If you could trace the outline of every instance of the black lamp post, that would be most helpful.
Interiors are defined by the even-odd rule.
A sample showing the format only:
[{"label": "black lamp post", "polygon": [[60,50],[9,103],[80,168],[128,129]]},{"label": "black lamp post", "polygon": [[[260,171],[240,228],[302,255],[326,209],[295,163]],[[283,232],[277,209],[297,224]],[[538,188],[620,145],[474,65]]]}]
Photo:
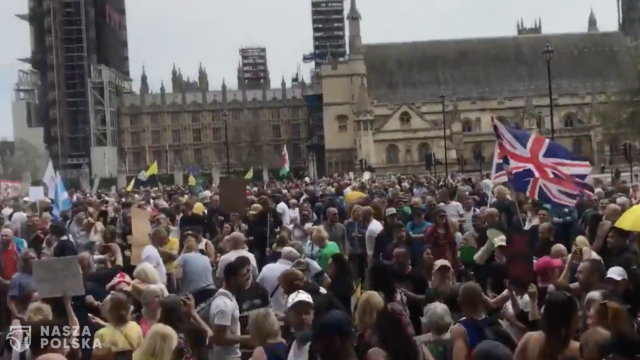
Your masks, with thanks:
[{"label": "black lamp post", "polygon": [[226,162],[227,176],[231,177],[230,156],[230,148],[228,130],[228,120],[229,114],[226,110],[222,110],[222,119],[224,124],[225,138],[225,152]]},{"label": "black lamp post", "polygon": [[553,101],[552,87],[551,68],[551,61],[555,52],[555,51],[548,42],[544,48],[542,54],[543,54],[547,64],[548,89],[549,98],[550,120],[551,135],[551,139],[554,140],[555,134],[554,122]]},{"label": "black lamp post", "polygon": [[448,165],[447,142],[447,130],[446,132],[447,126],[446,119],[445,100],[446,96],[443,90],[440,95],[442,109],[443,125],[443,130],[444,152],[444,156],[445,174],[445,178],[449,177],[448,176]]}]

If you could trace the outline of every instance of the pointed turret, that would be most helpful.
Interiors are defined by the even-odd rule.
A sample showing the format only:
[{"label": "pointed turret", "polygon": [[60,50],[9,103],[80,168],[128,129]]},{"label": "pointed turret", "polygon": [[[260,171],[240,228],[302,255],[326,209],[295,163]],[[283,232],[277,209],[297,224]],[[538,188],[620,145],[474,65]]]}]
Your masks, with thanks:
[{"label": "pointed turret", "polygon": [[198,73],[198,83],[200,90],[204,93],[208,91],[208,78],[207,74],[205,70],[202,66],[202,63],[200,63]]},{"label": "pointed turret", "polygon": [[281,100],[285,101],[286,99],[287,101],[287,85],[283,74],[281,82]]},{"label": "pointed turret", "polygon": [[180,84],[180,89],[182,96],[181,98],[182,102],[183,105],[187,105],[187,96],[186,96],[188,88],[189,80],[189,78],[187,78],[187,81],[181,81]]},{"label": "pointed turret", "polygon": [[361,15],[357,8],[356,1],[357,0],[351,0],[350,3],[350,8],[347,16],[347,20],[361,20]]},{"label": "pointed turret", "polygon": [[588,22],[588,32],[599,32],[597,21],[597,20],[592,7],[589,17]]},{"label": "pointed turret", "polygon": [[149,94],[149,90],[148,79],[146,73],[145,66],[143,65],[142,73],[141,78],[140,93],[141,95],[145,95]]},{"label": "pointed turret", "polygon": [[372,116],[373,113],[371,104],[369,100],[368,93],[365,76],[361,74],[361,78],[355,106],[355,113],[357,118],[367,117]]},{"label": "pointed turret", "polygon": [[227,88],[226,83],[224,78],[223,77],[222,87],[221,85],[222,95],[222,104],[226,106],[227,102]]},{"label": "pointed turret", "polygon": [[161,105],[166,105],[166,91],[163,80],[161,80],[160,95]]},{"label": "pointed turret", "polygon": [[172,92],[176,93],[179,92],[178,73],[174,62],[173,66],[171,74],[172,74],[171,80],[172,84]]},{"label": "pointed turret", "polygon": [[350,7],[347,17],[348,22],[349,34],[349,54],[353,56],[354,55],[361,55],[363,51],[361,34],[360,27],[360,22],[362,18],[356,4],[356,0],[351,0]]}]

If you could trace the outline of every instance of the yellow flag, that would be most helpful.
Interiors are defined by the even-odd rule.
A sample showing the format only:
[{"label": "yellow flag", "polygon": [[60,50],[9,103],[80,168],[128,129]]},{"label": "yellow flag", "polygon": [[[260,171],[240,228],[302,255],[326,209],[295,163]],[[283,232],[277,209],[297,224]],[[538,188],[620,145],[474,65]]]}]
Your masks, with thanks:
[{"label": "yellow flag", "polygon": [[253,177],[253,167],[251,167],[249,171],[246,174],[244,178],[244,179],[251,180]]},{"label": "yellow flag", "polygon": [[150,176],[158,174],[158,166],[157,161],[158,160],[154,161],[145,173],[145,177],[147,180]]},{"label": "yellow flag", "polygon": [[192,186],[196,186],[197,182],[195,178],[194,178],[192,174],[190,174],[188,178],[188,185],[194,187]]},{"label": "yellow flag", "polygon": [[136,177],[134,177],[130,182],[126,188],[127,193],[128,192],[131,192],[133,189]]}]

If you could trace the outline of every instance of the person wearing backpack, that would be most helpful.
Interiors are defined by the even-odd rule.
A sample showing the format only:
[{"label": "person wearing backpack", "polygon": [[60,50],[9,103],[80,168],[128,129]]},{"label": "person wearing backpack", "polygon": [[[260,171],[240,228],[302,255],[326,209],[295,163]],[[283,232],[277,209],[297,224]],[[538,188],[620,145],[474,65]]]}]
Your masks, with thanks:
[{"label": "person wearing backpack", "polygon": [[432,356],[434,360],[451,360],[452,352],[452,347],[450,335],[450,331],[453,324],[451,314],[448,308],[444,303],[436,302],[426,306],[424,310],[424,316],[421,318],[423,335],[414,337],[417,343],[425,346]]},{"label": "person wearing backpack", "polygon": [[480,286],[474,282],[467,282],[461,286],[459,298],[460,306],[465,316],[460,319],[451,329],[452,360],[469,359],[477,345],[483,341],[488,340],[492,340],[503,344],[513,352],[517,344],[513,338],[499,323],[488,316],[486,311],[484,295]]}]

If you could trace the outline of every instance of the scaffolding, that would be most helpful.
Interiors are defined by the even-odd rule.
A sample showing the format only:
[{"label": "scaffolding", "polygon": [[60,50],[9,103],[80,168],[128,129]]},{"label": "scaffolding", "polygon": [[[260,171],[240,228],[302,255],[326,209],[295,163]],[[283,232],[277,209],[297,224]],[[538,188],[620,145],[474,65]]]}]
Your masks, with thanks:
[{"label": "scaffolding", "polygon": [[262,47],[246,47],[241,49],[240,48],[242,78],[244,81],[243,87],[246,89],[261,89],[264,81],[269,81],[269,76],[267,64],[266,48]]},{"label": "scaffolding", "polygon": [[115,177],[119,166],[118,152],[119,142],[118,118],[119,100],[122,94],[132,93],[131,79],[125,75],[104,65],[92,65],[90,81],[91,133],[91,161],[92,175],[107,178]]},{"label": "scaffolding", "polygon": [[62,5],[62,46],[64,46],[64,82],[66,117],[65,122],[67,133],[59,133],[58,136],[64,136],[64,148],[67,149],[66,158],[62,160],[72,168],[77,168],[90,163],[90,136],[89,91],[88,86],[89,65],[87,49],[85,9],[83,0],[63,0]]}]

